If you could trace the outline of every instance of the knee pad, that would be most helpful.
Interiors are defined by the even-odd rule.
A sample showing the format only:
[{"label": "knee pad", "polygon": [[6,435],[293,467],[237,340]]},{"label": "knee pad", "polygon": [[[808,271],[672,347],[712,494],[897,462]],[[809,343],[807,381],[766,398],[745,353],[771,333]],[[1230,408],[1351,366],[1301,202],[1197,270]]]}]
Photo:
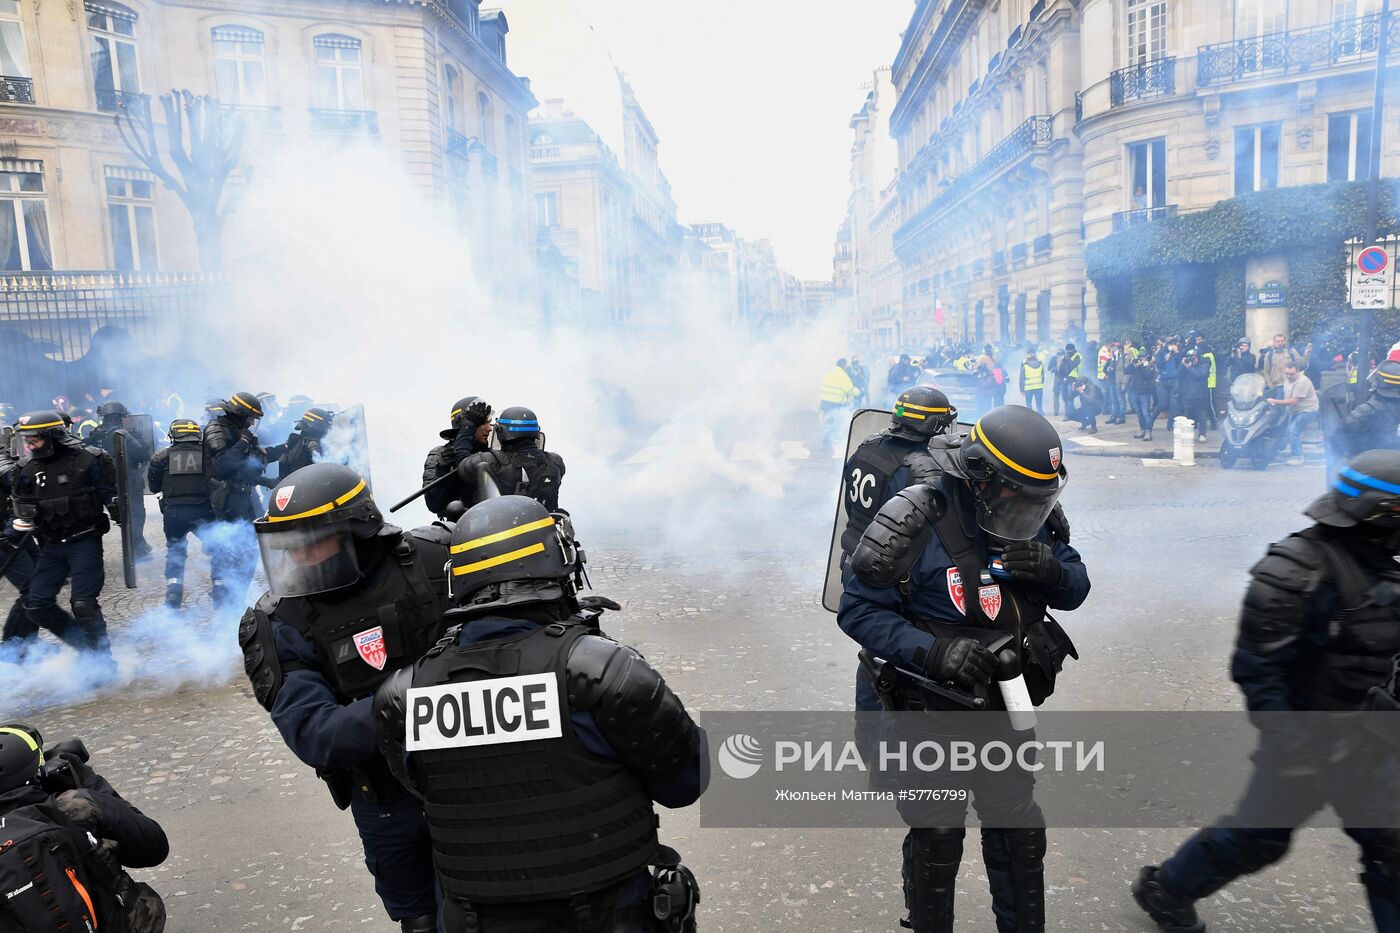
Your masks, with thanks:
[{"label": "knee pad", "polygon": [[1007,840],[1010,851],[1010,859],[1016,865],[1027,868],[1037,868],[1042,866],[1047,849],[1047,836],[1044,828],[1024,828],[1006,831]]},{"label": "knee pad", "polygon": [[912,834],[911,856],[915,867],[914,872],[924,874],[924,879],[936,884],[949,883],[955,878],[961,861],[966,830],[960,827],[956,828],[924,829],[914,830]]}]

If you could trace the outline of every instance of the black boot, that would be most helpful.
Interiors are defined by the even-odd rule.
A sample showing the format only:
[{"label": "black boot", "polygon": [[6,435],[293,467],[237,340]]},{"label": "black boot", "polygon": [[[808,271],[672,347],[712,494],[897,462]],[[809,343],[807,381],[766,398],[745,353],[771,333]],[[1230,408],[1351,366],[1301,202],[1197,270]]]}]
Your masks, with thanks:
[{"label": "black boot", "polygon": [[183,595],[183,585],[178,582],[168,582],[165,597],[165,605],[171,609],[179,609],[182,603]]},{"label": "black boot", "polygon": [[30,619],[23,605],[23,596],[20,596],[12,603],[3,626],[0,630],[0,641],[25,640],[32,638],[37,634],[38,628]]},{"label": "black boot", "polygon": [[81,650],[89,652],[98,683],[114,677],[117,672],[117,665],[112,654],[106,621],[96,600],[76,599],[71,602],[78,638],[74,645]]},{"label": "black boot", "polygon": [[400,921],[401,930],[405,933],[436,933],[437,927],[437,921],[434,915],[429,914],[411,918],[407,918]]},{"label": "black boot", "polygon": [[908,897],[912,928],[917,933],[952,933],[954,926],[955,883],[961,860],[965,830],[960,827],[940,829],[917,829],[910,832],[910,867]]},{"label": "black boot", "polygon": [[1192,902],[1178,897],[1167,891],[1157,879],[1159,866],[1145,866],[1132,887],[1133,898],[1166,933],[1204,933],[1206,926],[1199,918]]}]

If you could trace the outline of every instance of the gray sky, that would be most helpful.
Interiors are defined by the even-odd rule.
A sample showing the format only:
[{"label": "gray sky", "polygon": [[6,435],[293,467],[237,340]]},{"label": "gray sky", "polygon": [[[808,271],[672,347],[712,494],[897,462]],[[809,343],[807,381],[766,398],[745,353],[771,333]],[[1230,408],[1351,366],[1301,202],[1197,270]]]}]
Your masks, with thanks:
[{"label": "gray sky", "polygon": [[[503,0],[511,28],[507,49],[513,70],[532,79],[538,98],[562,96],[586,119],[589,110],[570,99],[600,85],[597,74],[568,74],[574,62],[560,62],[559,46],[589,41],[567,34],[585,21],[628,78],[661,139],[660,164],[672,183],[682,223],[722,221],[749,239],[771,238],[781,266],[805,279],[830,279],[833,242],[849,193],[850,116],[861,106],[873,68],[892,63],[914,0],[864,0],[860,4],[827,0],[707,0],[702,4],[671,0]],[[559,4],[571,3],[578,16],[560,14]],[[581,56],[580,69],[597,56]]]}]

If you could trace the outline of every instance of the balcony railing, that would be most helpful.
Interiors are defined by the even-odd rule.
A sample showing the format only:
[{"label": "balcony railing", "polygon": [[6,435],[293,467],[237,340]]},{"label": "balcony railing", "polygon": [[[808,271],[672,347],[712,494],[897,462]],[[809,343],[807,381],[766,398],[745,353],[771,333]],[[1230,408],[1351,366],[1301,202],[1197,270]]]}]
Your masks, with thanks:
[{"label": "balcony railing", "polygon": [[1176,57],[1168,57],[1152,61],[1142,62],[1110,73],[1110,107],[1117,108],[1133,101],[1172,96],[1176,94]]},{"label": "balcony railing", "polygon": [[149,108],[149,96],[144,94],[116,90],[96,89],[96,107],[100,112],[117,113],[132,110],[142,111]]},{"label": "balcony railing", "polygon": [[31,104],[35,102],[33,90],[33,80],[27,77],[0,76],[0,102],[7,103],[18,103]]},{"label": "balcony railing", "polygon": [[[1197,84],[1201,87],[1213,87],[1258,77],[1300,73],[1359,62],[1376,54],[1380,33],[1380,15],[1372,14],[1317,27],[1277,32],[1242,40],[1199,46],[1197,58]],[[1392,45],[1400,41],[1400,13],[1392,13],[1389,24],[1389,40]]]},{"label": "balcony railing", "polygon": [[364,135],[377,136],[379,132],[377,121],[377,112],[371,111],[311,108],[311,127],[314,132],[347,135]]},{"label": "balcony railing", "polygon": [[446,132],[447,143],[446,150],[447,155],[462,158],[468,158],[470,143],[468,137],[451,127],[447,127]]},{"label": "balcony railing", "polygon": [[1177,216],[1178,206],[1173,204],[1155,207],[1116,212],[1112,216],[1113,230],[1117,232],[1132,227]]},{"label": "balcony railing", "polygon": [[559,146],[543,146],[541,147],[534,147],[530,149],[530,159],[537,161],[547,161],[559,159],[561,154]]}]

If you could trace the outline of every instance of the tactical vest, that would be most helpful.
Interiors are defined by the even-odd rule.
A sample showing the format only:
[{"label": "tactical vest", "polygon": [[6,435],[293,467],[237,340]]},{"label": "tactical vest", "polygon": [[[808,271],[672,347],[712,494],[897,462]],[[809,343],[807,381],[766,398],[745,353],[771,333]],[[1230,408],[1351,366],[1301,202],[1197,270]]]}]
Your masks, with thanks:
[{"label": "tactical vest", "polygon": [[176,442],[167,450],[166,473],[162,486],[162,496],[165,503],[176,505],[208,505],[210,497],[210,486],[205,463],[206,458],[203,446],[198,440]]},{"label": "tactical vest", "polygon": [[503,494],[528,496],[537,500],[551,511],[557,511],[559,490],[563,476],[556,461],[546,452],[537,448],[528,448],[523,450],[504,451],[490,451],[492,461],[487,468]]},{"label": "tactical vest", "polygon": [[[431,580],[428,567],[443,568],[447,560],[445,547],[403,533],[386,560],[386,565],[371,586],[337,602],[311,596],[279,599],[272,610],[277,620],[291,626],[314,644],[321,663],[320,671],[333,688],[341,705],[371,695],[388,675],[419,659],[440,637],[440,620],[446,608],[445,579]],[[442,549],[441,558],[418,554],[418,548]]]},{"label": "tactical vest", "polygon": [[[586,626],[558,623],[520,635],[431,653],[414,669],[414,688],[471,683],[524,675],[554,673],[561,737],[454,747],[409,753],[408,767],[424,800],[438,874],[444,893],[454,898],[481,903],[568,899],[606,888],[645,868],[656,854],[658,819],[641,780],[616,759],[605,759],[586,750],[575,735],[569,712],[567,658],[576,640],[590,632]],[[407,728],[411,736],[414,719],[410,704]]]},{"label": "tactical vest", "polygon": [[90,448],[58,445],[53,455],[45,459],[27,458],[20,463],[19,473],[14,484],[14,501],[16,516],[33,518],[37,532],[43,540],[56,540],[95,528],[100,535],[110,527],[95,488],[86,478],[92,466],[103,455]]},{"label": "tactical vest", "polygon": [[1039,365],[1033,366],[1027,363],[1023,365],[1024,391],[1031,391],[1043,389],[1044,383],[1044,365]]},{"label": "tactical vest", "polygon": [[893,438],[901,449],[897,451],[890,449],[881,442],[892,436],[887,431],[867,437],[860,445],[846,464],[842,487],[842,500],[847,520],[841,539],[842,550],[847,556],[853,552],[865,530],[888,499],[886,491],[894,473],[925,445],[900,438]]},{"label": "tactical vest", "polygon": [[1336,618],[1329,623],[1326,641],[1320,658],[1309,658],[1298,683],[1308,708],[1322,710],[1356,710],[1364,705],[1369,688],[1385,683],[1392,668],[1392,660],[1400,650],[1400,568],[1368,572],[1345,547],[1323,536],[1303,532],[1301,536],[1310,539],[1318,547],[1331,571],[1330,577],[1338,589],[1341,608]]}]

